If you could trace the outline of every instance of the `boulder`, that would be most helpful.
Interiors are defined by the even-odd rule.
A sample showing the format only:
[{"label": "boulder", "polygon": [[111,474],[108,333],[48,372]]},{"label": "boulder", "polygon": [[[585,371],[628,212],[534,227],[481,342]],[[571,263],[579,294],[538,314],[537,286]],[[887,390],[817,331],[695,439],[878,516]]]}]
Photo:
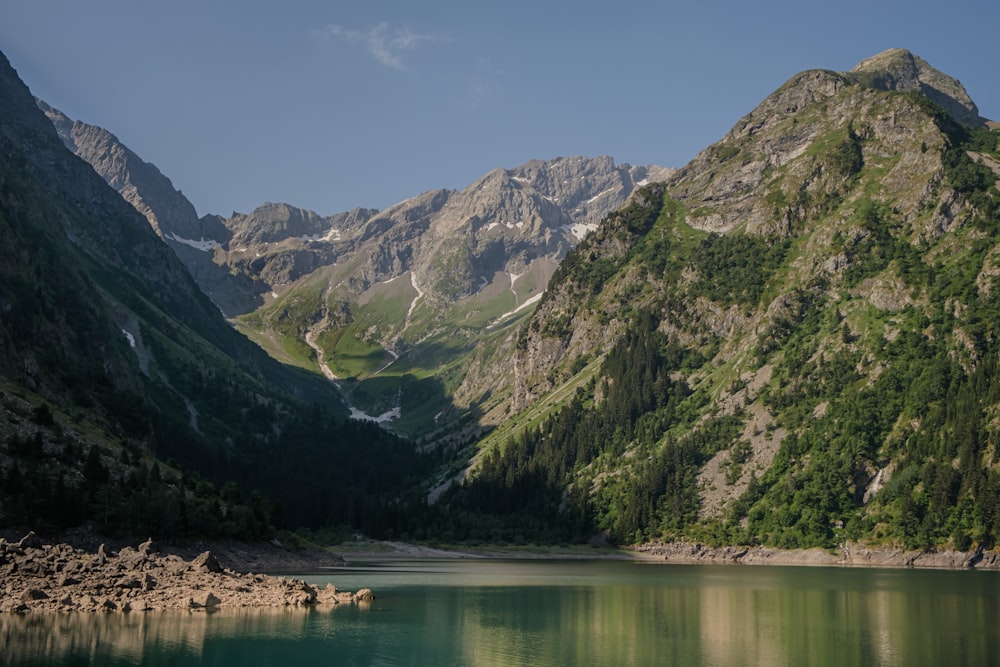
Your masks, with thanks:
[{"label": "boulder", "polygon": [[223,572],[223,569],[216,558],[212,555],[210,551],[205,551],[191,561],[190,567],[191,569],[217,573]]},{"label": "boulder", "polygon": [[44,547],[42,540],[32,531],[31,531],[19,541],[17,546],[21,549],[33,548],[40,549]]},{"label": "boulder", "polygon": [[194,609],[209,608],[213,608],[217,606],[222,602],[220,598],[210,591],[203,591],[205,592],[200,592],[190,598],[188,604],[190,608]]},{"label": "boulder", "polygon": [[26,602],[40,600],[45,600],[49,598],[48,594],[41,590],[36,588],[28,588],[21,594],[20,599],[22,602]]},{"label": "boulder", "polygon": [[160,548],[158,546],[151,537],[144,542],[139,545],[138,550],[139,553],[145,556],[149,556],[158,553]]},{"label": "boulder", "polygon": [[357,601],[370,601],[374,599],[373,592],[369,588],[364,588],[357,591],[354,595],[354,599]]}]

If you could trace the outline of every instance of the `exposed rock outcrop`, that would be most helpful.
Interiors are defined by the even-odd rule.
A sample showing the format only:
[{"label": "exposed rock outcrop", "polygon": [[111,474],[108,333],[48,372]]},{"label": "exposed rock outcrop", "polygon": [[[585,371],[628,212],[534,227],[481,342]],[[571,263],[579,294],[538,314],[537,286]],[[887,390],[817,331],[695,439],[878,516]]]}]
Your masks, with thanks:
[{"label": "exposed rock outcrop", "polygon": [[1000,570],[1000,553],[996,550],[986,551],[981,548],[967,552],[949,550],[941,551],[925,551],[900,549],[891,547],[870,547],[854,543],[843,543],[836,553],[817,548],[809,549],[778,549],[759,546],[735,546],[711,547],[701,543],[685,542],[647,543],[635,547],[636,552],[673,563],[728,564],[846,566]]},{"label": "exposed rock outcrop", "polygon": [[850,73],[873,87],[884,90],[917,91],[942,107],[958,122],[975,127],[987,124],[988,120],[980,116],[978,108],[960,81],[937,70],[924,60],[905,49],[895,48],[883,52],[862,61],[853,68]]},{"label": "exposed rock outcrop", "polygon": [[239,572],[223,567],[212,553],[207,551],[188,562],[178,555],[161,554],[152,539],[142,543],[138,549],[127,547],[111,553],[102,545],[95,554],[64,544],[48,545],[32,533],[15,544],[0,538],[0,612],[67,611],[138,611],[172,609],[203,610],[217,608],[306,606],[318,604],[332,605],[373,600],[371,589],[363,589],[356,594],[337,590],[331,583],[321,590],[300,579]]}]

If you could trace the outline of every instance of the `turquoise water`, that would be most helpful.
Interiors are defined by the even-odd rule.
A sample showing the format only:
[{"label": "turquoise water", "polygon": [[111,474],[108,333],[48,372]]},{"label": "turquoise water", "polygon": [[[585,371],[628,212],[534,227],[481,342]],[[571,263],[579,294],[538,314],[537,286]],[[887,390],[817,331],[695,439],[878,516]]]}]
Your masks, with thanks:
[{"label": "turquoise water", "polygon": [[0,616],[0,664],[19,665],[632,665],[984,665],[1000,663],[1000,574],[984,572],[733,566],[689,566],[613,561],[469,561],[386,561],[353,568],[299,576],[322,586],[331,581],[341,589],[373,588],[378,599],[365,606],[210,613],[166,612],[141,614]]}]

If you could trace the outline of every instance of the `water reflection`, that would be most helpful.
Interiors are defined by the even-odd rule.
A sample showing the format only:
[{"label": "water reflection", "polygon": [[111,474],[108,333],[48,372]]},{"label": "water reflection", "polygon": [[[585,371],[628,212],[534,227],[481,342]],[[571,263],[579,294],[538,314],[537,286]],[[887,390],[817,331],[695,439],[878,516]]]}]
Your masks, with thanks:
[{"label": "water reflection", "polygon": [[206,644],[209,640],[248,637],[263,640],[273,639],[294,640],[303,638],[311,615],[332,613],[332,607],[324,611],[289,608],[273,609],[246,609],[205,612],[171,611],[140,613],[54,613],[22,615],[0,614],[0,643],[3,647],[3,664],[27,664],[60,662],[66,664],[73,659],[96,665],[107,659],[122,664],[146,664],[151,655],[175,654],[188,656],[196,661],[203,657]]},{"label": "water reflection", "polygon": [[[392,564],[356,572],[357,583],[338,573],[336,581],[348,588],[356,583],[370,585],[380,595],[369,608],[216,611],[212,613],[165,612],[144,614],[0,616],[0,636],[4,661],[13,665],[52,664],[268,664],[437,665],[586,664],[831,665],[990,664],[1000,652],[1000,577],[997,573],[859,570],[807,568],[657,566],[628,563],[507,563],[483,562]],[[309,580],[325,585],[322,575]]]}]

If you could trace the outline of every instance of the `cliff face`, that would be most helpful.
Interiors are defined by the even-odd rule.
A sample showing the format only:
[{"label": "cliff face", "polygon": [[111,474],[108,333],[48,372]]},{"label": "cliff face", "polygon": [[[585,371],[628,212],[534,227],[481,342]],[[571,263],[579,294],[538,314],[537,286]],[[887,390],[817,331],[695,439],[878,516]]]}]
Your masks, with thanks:
[{"label": "cliff face", "polygon": [[959,123],[972,127],[983,127],[989,121],[979,115],[979,110],[960,81],[934,68],[924,60],[904,49],[891,49],[864,60],[854,67],[849,74],[854,79],[876,89],[890,91],[913,91],[929,99],[942,108]]},{"label": "cliff face", "polygon": [[233,272],[220,261],[213,261],[213,255],[230,234],[219,217],[210,215],[199,219],[194,207],[155,166],[144,161],[107,130],[68,118],[65,114],[36,99],[36,103],[52,123],[64,145],[89,164],[96,172],[146,219],[151,227],[177,254],[203,292],[207,293],[224,313],[231,314],[251,308],[260,302],[259,288],[250,277]]},{"label": "cliff face", "polygon": [[61,112],[39,100],[35,101],[53,124],[66,147],[92,166],[101,177],[149,221],[150,225],[160,237],[169,239],[176,235],[182,238],[200,238],[206,235],[193,206],[154,165],[146,162],[125,146],[107,130],[70,119]]}]

